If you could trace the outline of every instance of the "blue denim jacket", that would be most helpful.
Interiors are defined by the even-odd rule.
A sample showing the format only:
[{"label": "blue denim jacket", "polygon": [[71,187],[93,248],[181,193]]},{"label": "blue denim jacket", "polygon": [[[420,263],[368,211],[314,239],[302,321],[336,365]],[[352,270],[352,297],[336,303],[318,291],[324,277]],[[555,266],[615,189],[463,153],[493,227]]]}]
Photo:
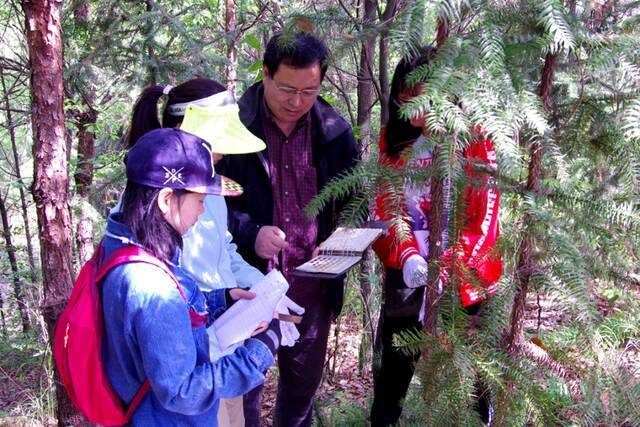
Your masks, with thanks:
[{"label": "blue denim jacket", "polygon": [[[193,276],[201,290],[212,290],[239,287],[251,287],[265,276],[257,269],[248,264],[237,252],[237,247],[232,241],[232,237],[227,228],[227,209],[224,197],[212,195],[208,195],[205,199],[204,213],[199,217],[197,223],[183,236],[184,246],[184,251],[182,255],[182,266]],[[237,345],[223,351],[219,346],[212,326],[208,329],[211,361],[214,361],[225,355],[233,353]]]},{"label": "blue denim jacket", "polygon": [[[248,340],[232,354],[212,363],[209,357],[208,339],[205,328],[192,328],[188,312],[189,307],[180,295],[173,281],[157,267],[140,263],[129,263],[117,267],[109,272],[101,284],[105,329],[103,357],[106,372],[116,392],[126,402],[130,402],[145,379],[150,381],[150,389],[132,418],[131,424],[145,426],[217,426],[218,399],[240,396],[264,382],[263,372],[275,362],[264,343],[254,339]],[[170,266],[178,278],[189,304],[197,311],[216,310],[223,301],[222,293],[213,293],[208,302],[188,274],[176,262],[176,266]],[[120,239],[132,239],[131,232],[111,215],[108,220],[107,231],[103,244],[106,256],[126,243]],[[174,260],[179,261],[179,252]]]}]

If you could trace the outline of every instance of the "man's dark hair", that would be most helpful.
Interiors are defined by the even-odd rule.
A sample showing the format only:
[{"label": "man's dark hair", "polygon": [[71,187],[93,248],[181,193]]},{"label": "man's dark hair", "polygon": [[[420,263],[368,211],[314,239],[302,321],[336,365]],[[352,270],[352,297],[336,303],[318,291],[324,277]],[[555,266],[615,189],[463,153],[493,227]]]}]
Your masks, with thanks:
[{"label": "man's dark hair", "polygon": [[395,69],[391,85],[389,100],[389,120],[386,126],[385,137],[387,150],[386,154],[392,157],[396,157],[408,146],[412,144],[420,135],[422,130],[411,125],[410,120],[401,117],[399,113],[401,105],[399,98],[401,93],[412,87],[406,83],[407,76],[421,66],[429,64],[431,60],[435,55],[435,49],[430,46],[421,48],[418,55],[405,56],[398,64]]},{"label": "man's dark hair", "polygon": [[162,127],[177,127],[183,120],[183,116],[174,116],[169,114],[167,106],[179,103],[189,102],[204,98],[222,92],[226,90],[225,86],[214,80],[205,78],[194,78],[177,86],[172,88],[167,95],[167,99],[162,116],[162,125],[158,119],[158,101],[163,95],[164,86],[156,85],[147,87],[140,96],[135,105],[132,113],[130,129],[126,139],[126,144],[130,148],[135,144],[140,137],[149,131],[155,129]]},{"label": "man's dark hair", "polygon": [[[149,187],[128,181],[123,195],[121,209],[117,219],[124,224],[128,226],[135,240],[159,259],[166,262],[171,261],[178,247],[182,247],[182,236],[165,219],[156,202],[161,189]],[[174,190],[178,198],[187,193],[183,190]]]},{"label": "man's dark hair", "polygon": [[263,60],[263,64],[267,69],[270,76],[273,77],[277,71],[281,63],[294,68],[307,68],[319,62],[321,73],[321,79],[323,79],[328,66],[328,50],[325,43],[310,33],[300,32],[290,34],[286,33],[279,33],[273,36],[267,44]]}]

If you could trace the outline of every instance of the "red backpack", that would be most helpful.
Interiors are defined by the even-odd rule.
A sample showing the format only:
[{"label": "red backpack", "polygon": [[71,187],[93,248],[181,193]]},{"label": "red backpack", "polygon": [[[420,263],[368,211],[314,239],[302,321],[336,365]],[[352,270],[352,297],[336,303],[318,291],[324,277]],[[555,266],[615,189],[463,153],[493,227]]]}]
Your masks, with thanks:
[{"label": "red backpack", "polygon": [[102,345],[104,330],[104,323],[99,282],[113,268],[124,263],[141,262],[153,265],[161,269],[171,277],[185,301],[185,296],[174,275],[162,261],[137,246],[126,246],[114,251],[104,262],[100,262],[103,257],[104,251],[101,243],[91,259],[84,264],[74,284],[72,293],[65,309],[61,315],[56,326],[53,349],[56,365],[67,393],[77,408],[90,422],[107,426],[121,425],[127,423],[149,389],[148,379],[144,381],[128,408],[114,390],[105,372],[102,360]]}]

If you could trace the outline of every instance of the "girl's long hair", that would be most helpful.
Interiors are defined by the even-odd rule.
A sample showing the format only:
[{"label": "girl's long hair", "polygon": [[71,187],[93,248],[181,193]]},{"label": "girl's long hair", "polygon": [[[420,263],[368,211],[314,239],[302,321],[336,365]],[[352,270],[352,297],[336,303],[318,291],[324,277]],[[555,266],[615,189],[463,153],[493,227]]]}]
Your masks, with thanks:
[{"label": "girl's long hair", "polygon": [[158,102],[163,95],[164,86],[157,85],[148,87],[142,92],[135,105],[132,113],[130,129],[126,139],[127,148],[131,148],[140,137],[148,131],[162,127],[175,127],[179,125],[184,117],[180,116],[175,116],[168,114],[167,106],[179,103],[194,101],[200,99],[225,91],[226,89],[223,85],[214,80],[205,78],[195,78],[172,88],[168,94],[162,116],[162,124],[158,118]]},{"label": "girl's long hair", "polygon": [[435,54],[435,49],[430,46],[425,46],[419,50],[419,55],[406,56],[397,64],[392,80],[389,101],[389,120],[386,126],[385,136],[386,144],[386,150],[385,154],[391,157],[398,157],[403,150],[408,146],[412,145],[422,132],[422,129],[412,126],[410,120],[402,118],[399,113],[400,108],[402,104],[399,98],[400,94],[411,88],[406,82],[407,76],[421,66],[428,64]]},{"label": "girl's long hair", "polygon": [[[182,237],[165,219],[156,202],[161,189],[145,186],[128,181],[122,199],[121,209],[118,220],[128,226],[135,240],[162,261],[167,262],[171,261],[178,247],[182,247]],[[174,190],[180,198],[180,190]]]}]

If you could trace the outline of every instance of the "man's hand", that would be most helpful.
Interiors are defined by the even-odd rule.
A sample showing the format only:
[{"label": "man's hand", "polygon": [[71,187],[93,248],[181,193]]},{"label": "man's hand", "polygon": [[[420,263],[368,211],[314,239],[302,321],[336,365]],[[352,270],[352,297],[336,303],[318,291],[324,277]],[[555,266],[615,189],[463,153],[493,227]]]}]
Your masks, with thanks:
[{"label": "man's hand", "polygon": [[320,252],[320,248],[318,245],[313,251],[311,256],[311,260],[312,259],[316,257],[319,256]]},{"label": "man's hand", "polygon": [[281,229],[275,226],[262,226],[259,230],[256,239],[254,247],[256,254],[263,259],[271,259],[283,249],[289,246],[285,239],[286,235]]}]

